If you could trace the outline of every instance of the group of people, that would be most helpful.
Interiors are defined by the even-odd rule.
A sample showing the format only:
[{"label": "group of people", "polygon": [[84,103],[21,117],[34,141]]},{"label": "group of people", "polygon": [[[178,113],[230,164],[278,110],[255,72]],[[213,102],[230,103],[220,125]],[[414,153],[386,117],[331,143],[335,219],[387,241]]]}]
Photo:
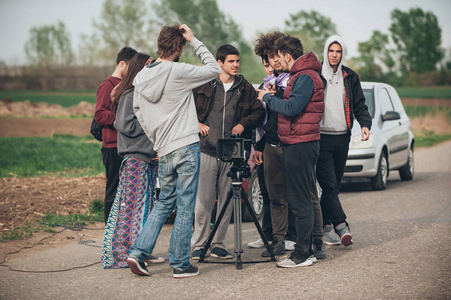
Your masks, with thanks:
[{"label": "group of people", "polygon": [[[217,141],[232,134],[249,139],[255,137],[255,152],[252,159],[257,166],[264,204],[263,230],[274,254],[280,256],[292,251],[288,258],[276,262],[279,267],[307,266],[326,257],[325,244],[352,245],[352,237],[338,195],[347,155],[354,116],[362,127],[362,140],[368,139],[371,122],[357,74],[343,65],[344,43],[339,36],[331,36],[326,43],[322,64],[312,51],[304,54],[301,40],[278,31],[260,36],[254,50],[261,59],[267,75],[259,89],[255,89],[239,72],[240,52],[229,44],[218,47],[215,58],[203,43],[196,39],[188,25],[163,26],[158,38],[157,60],[127,47],[119,52],[115,71],[98,87],[95,120],[103,126],[102,154],[107,178],[105,197],[105,232],[103,244],[102,263],[103,268],[120,268],[128,266],[134,274],[149,276],[147,264],[165,262],[164,258],[152,255],[159,234],[168,214],[177,209],[168,252],[174,279],[199,275],[198,268],[189,261],[199,259],[210,232],[211,215],[217,199],[219,212],[224,206],[232,179],[227,175],[232,165],[216,158]],[[229,204],[211,243],[209,255],[221,259],[232,259],[224,243],[233,206]],[[178,62],[187,41],[203,64],[197,66]],[[249,247],[263,247],[263,241],[248,243]],[[317,180],[322,189],[321,200],[316,190]],[[161,189],[157,197],[155,188],[157,177]],[[261,256],[272,256],[266,249]]]}]

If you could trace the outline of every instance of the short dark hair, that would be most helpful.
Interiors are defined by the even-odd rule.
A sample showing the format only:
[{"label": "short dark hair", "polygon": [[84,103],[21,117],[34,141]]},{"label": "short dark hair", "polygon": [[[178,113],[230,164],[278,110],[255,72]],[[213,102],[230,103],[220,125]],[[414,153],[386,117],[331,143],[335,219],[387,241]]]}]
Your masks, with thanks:
[{"label": "short dark hair", "polygon": [[261,34],[257,40],[257,44],[255,45],[254,50],[255,54],[261,57],[263,61],[268,61],[268,55],[272,55],[274,54],[273,49],[275,41],[279,38],[285,35],[285,34],[278,31],[273,32],[265,35]]},{"label": "short dark hair", "polygon": [[130,47],[125,47],[121,49],[117,56],[116,64],[118,64],[122,61],[123,61],[128,64],[129,62],[134,56],[137,52],[137,51]]},{"label": "short dark hair", "polygon": [[274,46],[273,50],[276,54],[279,50],[282,55],[289,53],[295,60],[298,58],[303,55],[303,46],[300,40],[297,38],[287,35],[284,36],[277,39],[274,45]]},{"label": "short dark hair", "polygon": [[216,54],[216,60],[221,60],[219,61],[225,62],[227,55],[240,55],[239,51],[233,46],[229,44],[225,44],[227,45],[220,46],[217,51]]},{"label": "short dark hair", "polygon": [[130,61],[128,65],[127,71],[124,77],[121,81],[117,89],[116,94],[110,108],[114,113],[116,113],[120,98],[126,91],[133,87],[133,81],[137,73],[142,70],[148,60],[149,60],[150,56],[146,54],[140,53],[136,53]]},{"label": "short dark hair", "polygon": [[168,26],[170,25],[163,26],[161,30],[157,41],[158,45],[157,56],[163,58],[167,58],[173,54],[177,51],[181,51],[186,44],[186,40],[183,36],[182,32],[179,27],[181,26],[177,23],[172,24],[174,25]]}]

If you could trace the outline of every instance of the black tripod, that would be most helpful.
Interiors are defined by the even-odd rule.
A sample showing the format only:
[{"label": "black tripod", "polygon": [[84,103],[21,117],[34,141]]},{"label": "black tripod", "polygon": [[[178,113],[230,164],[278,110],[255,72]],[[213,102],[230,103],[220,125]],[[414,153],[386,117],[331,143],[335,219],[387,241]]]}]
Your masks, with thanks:
[{"label": "black tripod", "polygon": [[[232,178],[232,184],[227,196],[226,201],[218,217],[206,243],[200,254],[199,261],[201,263],[208,263],[209,261],[204,260],[206,253],[210,246],[214,236],[226,210],[233,197],[234,203],[234,251],[236,254],[236,269],[242,269],[242,263],[255,263],[276,261],[273,251],[266,238],[251,206],[248,200],[247,196],[242,187],[242,174],[250,171],[247,165],[241,160],[238,161],[232,161],[232,166],[230,172],[226,175]],[[266,248],[271,255],[270,260],[242,262],[241,257],[241,253],[243,253],[242,244],[242,220],[241,199],[244,199],[244,203],[264,243]],[[222,263],[226,264],[229,262],[215,262],[218,263]]]}]

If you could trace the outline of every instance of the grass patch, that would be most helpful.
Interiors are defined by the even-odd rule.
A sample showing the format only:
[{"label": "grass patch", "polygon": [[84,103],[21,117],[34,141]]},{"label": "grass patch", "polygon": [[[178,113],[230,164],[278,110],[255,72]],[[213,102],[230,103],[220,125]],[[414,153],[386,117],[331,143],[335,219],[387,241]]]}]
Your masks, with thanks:
[{"label": "grass patch", "polygon": [[51,175],[71,177],[90,176],[94,176],[104,172],[104,167],[102,161],[101,149],[101,144],[91,136],[54,135],[49,137],[16,137],[0,138],[0,178],[16,176],[25,177]]},{"label": "grass patch", "polygon": [[48,91],[26,90],[0,90],[0,99],[6,98],[10,98],[12,101],[17,102],[28,100],[32,103],[45,102],[51,104],[58,104],[64,107],[68,107],[79,104],[82,101],[86,101],[90,103],[96,103],[96,90],[52,90]]},{"label": "grass patch", "polygon": [[434,131],[430,131],[423,134],[415,134],[415,147],[430,147],[435,145],[446,141],[451,140],[451,134],[441,134],[439,135],[434,133]]},{"label": "grass patch", "polygon": [[48,213],[41,219],[33,221],[22,227],[13,229],[9,231],[5,232],[1,235],[1,241],[7,241],[23,239],[31,237],[36,232],[40,231],[51,232],[55,232],[54,227],[65,227],[73,229],[80,229],[80,227],[95,223],[104,221],[103,202],[100,200],[94,200],[88,205],[89,209],[87,213],[83,214],[73,214],[65,216],[54,213]]},{"label": "grass patch", "polygon": [[34,233],[38,231],[38,227],[35,222],[31,222],[26,225],[22,227],[18,228],[14,228],[8,231],[4,231],[1,236],[1,241],[7,241],[24,239],[26,238],[30,238],[33,234]]},{"label": "grass patch", "polygon": [[443,99],[447,99],[451,98],[451,87],[442,87],[397,87],[396,90],[401,98],[428,98]]}]

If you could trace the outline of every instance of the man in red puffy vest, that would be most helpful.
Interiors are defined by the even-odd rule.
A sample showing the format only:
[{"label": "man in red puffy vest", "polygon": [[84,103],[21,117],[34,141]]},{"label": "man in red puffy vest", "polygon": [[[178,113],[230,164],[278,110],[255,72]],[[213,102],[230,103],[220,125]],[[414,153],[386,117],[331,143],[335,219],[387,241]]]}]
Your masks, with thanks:
[{"label": "man in red puffy vest", "polygon": [[309,52],[304,55],[301,40],[287,35],[280,38],[275,43],[273,52],[278,53],[283,70],[290,73],[290,77],[282,99],[275,96],[267,89],[259,92],[259,99],[264,100],[271,109],[279,113],[278,126],[278,132],[282,146],[282,158],[287,188],[287,199],[295,219],[295,224],[297,233],[295,249],[287,259],[276,263],[280,267],[288,267],[309,266],[316,261],[312,248],[313,208],[310,193],[311,180],[319,153],[319,144],[320,134],[319,125],[324,112],[324,86],[319,74],[322,65],[313,52]]}]

